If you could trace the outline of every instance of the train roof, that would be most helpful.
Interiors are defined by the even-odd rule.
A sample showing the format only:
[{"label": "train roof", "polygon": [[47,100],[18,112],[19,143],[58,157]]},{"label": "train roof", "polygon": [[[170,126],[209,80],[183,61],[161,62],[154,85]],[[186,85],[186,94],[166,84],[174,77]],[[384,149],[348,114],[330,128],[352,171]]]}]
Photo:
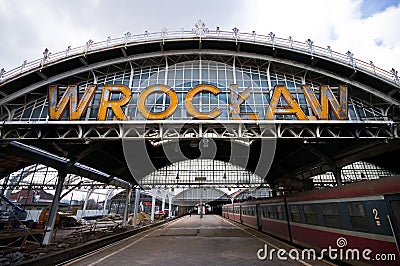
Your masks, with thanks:
[{"label": "train roof", "polygon": [[254,205],[266,203],[280,203],[284,202],[284,197],[282,196],[279,197],[275,197],[267,198],[256,200],[240,202],[236,202],[232,204],[227,204],[223,206],[226,206],[231,207],[232,205],[235,206],[247,205],[245,206]]},{"label": "train roof", "polygon": [[355,183],[345,185],[336,187],[310,191],[294,194],[287,196],[287,202],[307,201],[329,199],[337,199],[358,197],[380,195],[384,195],[391,194],[400,193],[400,176],[396,176],[392,177],[387,177],[374,180],[362,181]]},{"label": "train roof", "polygon": [[[386,177],[375,180],[368,180],[336,187],[315,190],[288,195],[286,198],[288,203],[289,202],[309,201],[331,199],[338,199],[370,196],[385,195],[400,193],[400,176],[395,176],[391,177]],[[234,206],[247,205],[253,205],[267,203],[279,203],[284,202],[284,197],[275,197],[261,200],[249,201],[237,203],[233,203]],[[224,206],[232,206],[231,203]]]}]

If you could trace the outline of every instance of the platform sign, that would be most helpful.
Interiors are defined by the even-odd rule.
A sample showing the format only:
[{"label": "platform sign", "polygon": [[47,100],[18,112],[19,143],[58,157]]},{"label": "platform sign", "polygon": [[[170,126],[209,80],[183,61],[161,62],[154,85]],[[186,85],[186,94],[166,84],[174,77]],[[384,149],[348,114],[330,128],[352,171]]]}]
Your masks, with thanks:
[{"label": "platform sign", "polygon": [[[229,117],[233,120],[274,120],[275,115],[293,115],[299,120],[330,120],[329,112],[333,113],[334,117],[338,120],[348,120],[348,88],[344,85],[338,87],[338,97],[336,97],[328,85],[321,86],[319,90],[319,97],[316,96],[312,88],[308,85],[302,85],[301,90],[304,95],[308,105],[312,109],[313,115],[307,116],[285,85],[275,85],[269,104],[267,108],[265,117],[261,117],[259,113],[255,112],[241,112],[240,108],[251,95],[250,88],[240,92],[237,84],[230,84]],[[57,86],[53,85],[49,87],[49,118],[52,120],[61,120],[68,109],[69,115],[68,120],[80,120],[82,116],[87,110],[92,103],[99,85],[88,85],[80,100],[78,98],[79,92],[77,86],[68,86],[59,100],[59,91]],[[166,85],[160,84],[156,84],[148,87],[141,91],[136,102],[138,110],[145,119],[152,120],[162,120],[167,119],[174,114],[179,103],[179,99],[177,94],[174,89]],[[122,109],[132,101],[132,92],[127,86],[120,84],[114,85],[103,85],[101,95],[98,105],[97,120],[102,121],[107,119],[107,111],[111,109],[113,112],[115,120],[129,120]],[[184,98],[184,105],[188,114],[196,119],[205,120],[215,119],[223,113],[223,110],[216,108],[207,112],[202,112],[197,109],[193,103],[196,96],[201,93],[209,93],[215,95],[221,94],[221,90],[216,86],[209,84],[199,84],[188,91]],[[169,104],[163,111],[155,112],[150,110],[146,103],[146,99],[153,93],[166,94],[169,99]],[[118,99],[114,99],[112,95],[119,95]]]}]

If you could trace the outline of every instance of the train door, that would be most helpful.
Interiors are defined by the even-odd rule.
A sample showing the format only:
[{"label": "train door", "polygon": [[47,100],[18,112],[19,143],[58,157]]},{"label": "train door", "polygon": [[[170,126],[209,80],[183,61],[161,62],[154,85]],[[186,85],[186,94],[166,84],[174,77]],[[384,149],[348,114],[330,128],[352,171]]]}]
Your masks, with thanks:
[{"label": "train door", "polygon": [[389,195],[385,196],[385,198],[388,208],[389,212],[389,216],[388,217],[392,232],[395,237],[397,246],[399,252],[400,254],[400,246],[399,248],[400,242],[400,194],[396,194],[398,195]]},{"label": "train door", "polygon": [[239,216],[240,214],[239,219],[241,224],[243,224],[242,215],[242,206],[239,206]]},{"label": "train door", "polygon": [[259,231],[262,231],[261,216],[262,208],[258,203],[255,208],[256,208],[256,215],[257,227]]}]

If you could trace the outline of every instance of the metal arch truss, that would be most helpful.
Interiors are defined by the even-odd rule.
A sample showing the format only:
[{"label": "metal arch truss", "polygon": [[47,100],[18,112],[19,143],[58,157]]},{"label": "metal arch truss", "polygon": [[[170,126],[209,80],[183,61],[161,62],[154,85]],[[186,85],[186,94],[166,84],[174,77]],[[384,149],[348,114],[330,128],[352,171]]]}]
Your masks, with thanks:
[{"label": "metal arch truss", "polygon": [[250,121],[238,120],[234,121],[204,120],[189,120],[187,121],[86,121],[78,121],[25,122],[5,122],[0,127],[0,140],[77,140],[86,141],[95,140],[144,139],[153,140],[153,145],[157,145],[158,141],[181,139],[193,139],[206,138],[239,140],[266,139],[355,139],[359,138],[376,139],[399,138],[399,123],[384,121],[314,121],[280,120],[270,121],[266,120]]}]

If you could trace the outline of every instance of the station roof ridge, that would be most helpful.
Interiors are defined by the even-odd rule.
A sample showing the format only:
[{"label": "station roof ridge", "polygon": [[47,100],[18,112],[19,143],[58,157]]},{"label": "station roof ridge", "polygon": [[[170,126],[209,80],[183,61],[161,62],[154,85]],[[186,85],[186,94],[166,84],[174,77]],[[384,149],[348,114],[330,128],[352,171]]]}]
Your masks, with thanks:
[{"label": "station roof ridge", "polygon": [[400,87],[400,83],[397,71],[393,68],[388,71],[375,66],[371,60],[369,63],[355,58],[353,53],[348,50],[345,54],[333,51],[329,45],[325,48],[315,45],[311,38],[304,41],[294,41],[291,36],[287,38],[276,37],[272,31],[266,35],[258,34],[254,31],[251,33],[241,33],[236,27],[229,31],[220,30],[218,26],[215,31],[207,28],[200,28],[196,27],[191,30],[182,30],[169,31],[164,27],[162,31],[150,33],[146,30],[144,33],[132,35],[130,32],[126,32],[122,37],[113,38],[109,37],[105,40],[96,42],[90,39],[84,45],[73,48],[69,45],[66,50],[52,53],[46,48],[43,53],[43,57],[30,61],[25,60],[23,64],[11,70],[7,71],[3,68],[0,73],[0,88],[6,83],[33,71],[39,71],[48,65],[64,61],[79,56],[85,57],[89,54],[119,48],[127,49],[127,47],[139,44],[162,42],[162,45],[169,41],[190,40],[207,41],[211,40],[216,41],[235,41],[237,46],[240,43],[250,43],[272,47],[274,49],[279,48],[304,53],[308,53],[312,57],[323,57],[337,63],[346,64],[354,68],[354,71],[360,70],[375,76]]}]

